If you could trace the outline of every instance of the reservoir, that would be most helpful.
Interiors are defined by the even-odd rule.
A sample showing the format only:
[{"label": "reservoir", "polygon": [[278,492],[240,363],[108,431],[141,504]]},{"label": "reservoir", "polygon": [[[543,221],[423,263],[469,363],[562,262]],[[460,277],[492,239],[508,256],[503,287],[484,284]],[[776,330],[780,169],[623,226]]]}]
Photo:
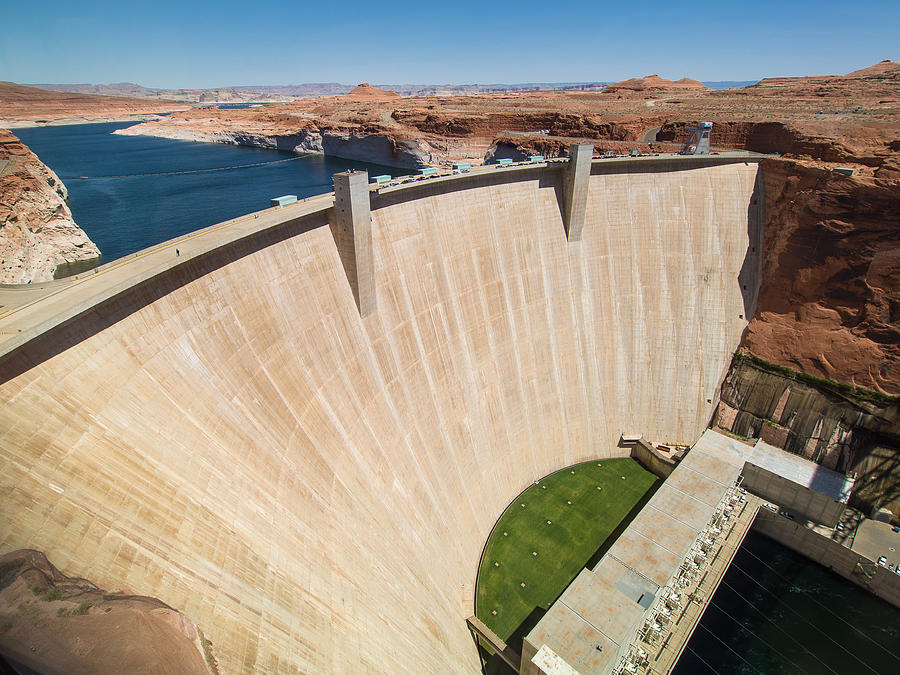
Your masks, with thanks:
[{"label": "reservoir", "polygon": [[351,168],[368,170],[369,175],[409,173],[403,169],[323,156],[302,156],[283,151],[147,137],[113,135],[113,131],[133,125],[127,122],[14,129],[13,133],[62,179],[69,192],[69,203],[75,221],[99,247],[105,263],[167,240],[216,223],[269,207],[269,199],[290,193],[302,198],[332,191],[332,174]]}]

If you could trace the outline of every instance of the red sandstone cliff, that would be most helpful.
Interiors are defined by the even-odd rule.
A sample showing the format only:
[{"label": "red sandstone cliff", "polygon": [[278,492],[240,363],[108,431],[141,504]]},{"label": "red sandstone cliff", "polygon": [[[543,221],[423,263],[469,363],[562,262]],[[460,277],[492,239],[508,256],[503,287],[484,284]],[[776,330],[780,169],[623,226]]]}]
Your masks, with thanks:
[{"label": "red sandstone cliff", "polygon": [[54,172],[47,167],[16,137],[8,131],[0,129],[0,283],[17,284],[50,280],[58,265],[97,258],[100,254],[96,246],[74,222],[68,205],[66,188]]},{"label": "red sandstone cliff", "polygon": [[34,672],[50,674],[125,673],[151,672],[208,675],[218,673],[211,646],[187,617],[154,598],[105,592],[87,580],[65,576],[38,551],[20,550],[0,556],[0,653]]},{"label": "red sandstone cliff", "polygon": [[766,160],[762,163],[765,176],[767,221],[763,254],[763,280],[757,311],[745,335],[744,346],[763,359],[836,381],[894,394],[900,394],[900,196],[900,181],[873,177],[845,176],[809,162]]}]

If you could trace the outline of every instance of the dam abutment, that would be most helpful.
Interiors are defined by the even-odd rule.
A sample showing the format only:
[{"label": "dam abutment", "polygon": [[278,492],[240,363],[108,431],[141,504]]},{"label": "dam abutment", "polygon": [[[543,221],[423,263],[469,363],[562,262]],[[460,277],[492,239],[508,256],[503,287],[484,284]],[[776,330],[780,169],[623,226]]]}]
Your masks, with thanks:
[{"label": "dam abutment", "polygon": [[581,242],[570,247],[560,208],[564,163],[476,171],[370,191],[372,312],[364,314],[332,232],[334,197],[318,197],[209,228],[55,286],[48,296],[0,315],[4,359],[0,367],[0,451],[4,465],[0,550],[41,549],[63,571],[160,599],[190,616],[213,642],[217,658],[230,673],[257,669],[314,671],[475,672],[479,661],[464,621],[473,611],[474,575],[486,538],[505,505],[536,479],[583,460],[622,455],[616,444],[622,429],[640,429],[650,438],[690,443],[705,429],[718,389],[747,321],[739,277],[749,244],[747,215],[759,167],[747,158],[645,158],[593,161],[589,177]]}]

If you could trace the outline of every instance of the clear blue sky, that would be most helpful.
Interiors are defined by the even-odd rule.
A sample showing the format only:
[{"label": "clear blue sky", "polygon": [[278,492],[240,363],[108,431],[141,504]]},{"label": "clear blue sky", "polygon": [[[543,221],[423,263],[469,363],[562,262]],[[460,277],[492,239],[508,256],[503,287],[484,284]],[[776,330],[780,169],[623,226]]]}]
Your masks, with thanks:
[{"label": "clear blue sky", "polygon": [[[127,81],[160,88],[302,83],[306,82],[455,83],[609,81],[654,73],[671,78],[688,76],[703,80],[749,80],[765,76],[843,73],[900,56],[900,1],[772,1],[708,3],[646,0],[639,2],[535,2],[531,0],[426,0],[316,1],[157,0],[141,2],[25,0],[5,4],[0,42],[0,79],[24,83],[105,83]],[[692,7],[710,7],[708,15],[693,12]]]}]

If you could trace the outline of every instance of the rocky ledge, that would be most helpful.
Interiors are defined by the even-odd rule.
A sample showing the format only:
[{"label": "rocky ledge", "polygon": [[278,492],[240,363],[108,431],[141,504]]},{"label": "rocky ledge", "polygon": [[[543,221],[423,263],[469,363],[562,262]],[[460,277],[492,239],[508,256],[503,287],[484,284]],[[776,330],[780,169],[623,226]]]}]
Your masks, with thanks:
[{"label": "rocky ledge", "polygon": [[85,579],[66,576],[50,563],[42,552],[25,549],[0,555],[0,652],[18,672],[57,673],[150,672],[218,675],[219,670],[209,642],[197,626],[184,615],[155,598],[127,594],[123,591],[107,592]]},{"label": "rocky ledge", "polygon": [[835,171],[832,165],[796,160],[763,160],[767,219],[763,252],[763,280],[756,313],[744,337],[743,346],[758,357],[801,372],[895,396],[900,394],[900,213],[897,208],[900,180],[858,174],[851,176]]},{"label": "rocky ledge", "polygon": [[100,250],[75,223],[68,205],[66,188],[54,172],[46,166],[15,136],[7,130],[0,129],[0,283],[17,284],[51,280],[57,267],[62,264],[88,260],[100,257]]}]

